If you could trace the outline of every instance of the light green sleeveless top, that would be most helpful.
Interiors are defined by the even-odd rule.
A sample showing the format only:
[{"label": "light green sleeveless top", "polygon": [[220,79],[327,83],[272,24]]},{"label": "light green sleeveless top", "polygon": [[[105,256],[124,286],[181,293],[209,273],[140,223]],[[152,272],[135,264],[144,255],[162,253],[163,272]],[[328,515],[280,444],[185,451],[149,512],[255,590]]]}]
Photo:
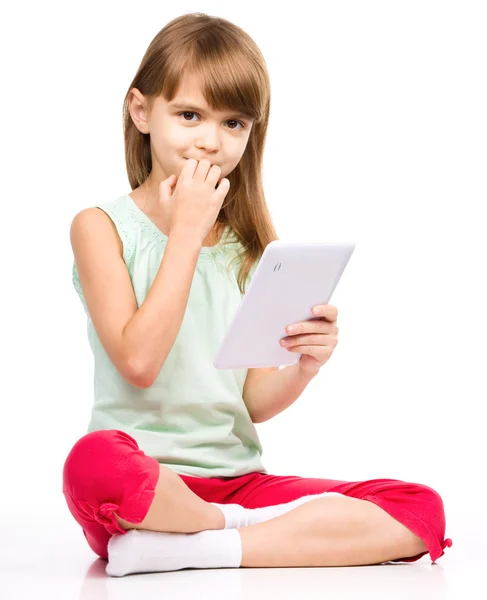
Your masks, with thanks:
[{"label": "light green sleeveless top", "polygon": [[[145,453],[179,474],[201,477],[235,477],[254,472],[268,473],[261,462],[262,448],[257,432],[242,398],[247,369],[219,370],[213,364],[216,353],[242,297],[236,280],[240,262],[237,258],[228,269],[230,261],[242,247],[232,229],[227,226],[219,243],[215,246],[201,248],[182,324],[174,344],[152,386],[144,389],[132,386],[118,372],[102,346],[89,315],[74,262],[72,279],[88,318],[87,326],[89,340],[94,356],[94,401],[87,433],[97,430],[118,429],[130,434]],[[168,238],[135,203],[129,195],[124,195],[112,201],[94,205],[106,212],[115,225],[123,244],[123,257],[129,272],[138,307],[142,304],[159,269]],[[257,266],[256,262],[249,275],[247,286]]]}]

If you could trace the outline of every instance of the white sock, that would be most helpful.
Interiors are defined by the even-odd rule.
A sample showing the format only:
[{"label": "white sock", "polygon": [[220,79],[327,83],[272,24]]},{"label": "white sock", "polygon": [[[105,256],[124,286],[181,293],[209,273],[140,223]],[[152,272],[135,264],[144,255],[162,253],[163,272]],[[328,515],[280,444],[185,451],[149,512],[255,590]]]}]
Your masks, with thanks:
[{"label": "white sock", "polygon": [[320,497],[335,495],[342,495],[335,492],[320,493],[322,494],[307,495],[290,502],[286,503],[253,509],[249,509],[237,504],[222,504],[213,502],[211,503],[219,508],[223,512],[225,519],[225,529],[244,527],[266,521],[286,513],[295,508],[303,504]]},{"label": "white sock", "polygon": [[193,533],[170,533],[133,529],[124,534],[116,534],[111,537],[108,543],[108,555],[109,561],[106,567],[106,573],[111,576],[121,577],[127,574],[168,571],[173,571],[188,568],[239,568],[242,560],[242,546],[240,534],[237,529],[209,530]]}]

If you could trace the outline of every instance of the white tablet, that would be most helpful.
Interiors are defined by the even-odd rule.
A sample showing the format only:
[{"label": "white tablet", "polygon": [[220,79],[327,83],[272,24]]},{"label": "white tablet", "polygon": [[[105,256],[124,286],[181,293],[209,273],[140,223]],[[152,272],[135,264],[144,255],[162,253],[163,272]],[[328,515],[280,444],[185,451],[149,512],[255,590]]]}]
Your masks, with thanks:
[{"label": "white tablet", "polygon": [[302,354],[290,352],[280,345],[280,339],[287,336],[286,327],[292,323],[320,318],[312,315],[311,310],[315,305],[328,304],[355,247],[355,243],[310,243],[275,240],[266,246],[258,265],[219,349],[213,365],[219,369],[229,369],[282,366],[297,363]]}]

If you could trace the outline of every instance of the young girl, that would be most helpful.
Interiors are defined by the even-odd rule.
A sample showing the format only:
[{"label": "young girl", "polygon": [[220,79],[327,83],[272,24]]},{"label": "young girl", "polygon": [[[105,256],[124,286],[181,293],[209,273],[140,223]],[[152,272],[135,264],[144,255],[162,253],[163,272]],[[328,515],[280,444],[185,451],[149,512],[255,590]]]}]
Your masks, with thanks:
[{"label": "young girl", "polygon": [[81,211],[72,219],[71,240],[74,256],[73,281],[87,315],[89,340],[94,356],[94,403],[87,434],[77,441],[63,464],[63,491],[69,508],[95,554],[108,560],[108,575],[193,568],[366,565],[394,561],[415,561],[428,552],[434,562],[446,548],[444,506],[438,492],[425,485],[388,479],[354,482],[268,474],[261,460],[262,449],[254,423],[265,422],[292,404],[329,358],[337,342],[337,308],[323,305],[320,318],[298,323],[294,332],[288,330],[289,350],[303,356],[287,368],[216,370],[212,361],[267,244],[277,238],[265,200],[262,181],[262,162],[270,109],[270,84],[265,62],[255,42],[238,27],[224,19],[197,13],[175,18],[153,39],[129,88],[124,105],[125,157],[131,193]]}]

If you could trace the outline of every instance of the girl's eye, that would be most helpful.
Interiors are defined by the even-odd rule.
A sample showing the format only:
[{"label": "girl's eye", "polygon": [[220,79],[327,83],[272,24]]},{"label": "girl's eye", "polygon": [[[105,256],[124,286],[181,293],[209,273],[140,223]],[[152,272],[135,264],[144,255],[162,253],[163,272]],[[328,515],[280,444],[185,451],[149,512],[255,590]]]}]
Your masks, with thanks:
[{"label": "girl's eye", "polygon": [[[233,123],[231,122],[239,123],[241,126],[240,130],[245,129],[246,125],[239,120],[233,119],[227,121],[227,123]],[[199,114],[193,111],[185,111],[177,114],[179,115],[177,116],[186,115],[195,115]],[[230,127],[231,130],[239,130],[233,127]],[[191,122],[191,118],[190,120],[186,119],[183,120],[190,122]]]}]

